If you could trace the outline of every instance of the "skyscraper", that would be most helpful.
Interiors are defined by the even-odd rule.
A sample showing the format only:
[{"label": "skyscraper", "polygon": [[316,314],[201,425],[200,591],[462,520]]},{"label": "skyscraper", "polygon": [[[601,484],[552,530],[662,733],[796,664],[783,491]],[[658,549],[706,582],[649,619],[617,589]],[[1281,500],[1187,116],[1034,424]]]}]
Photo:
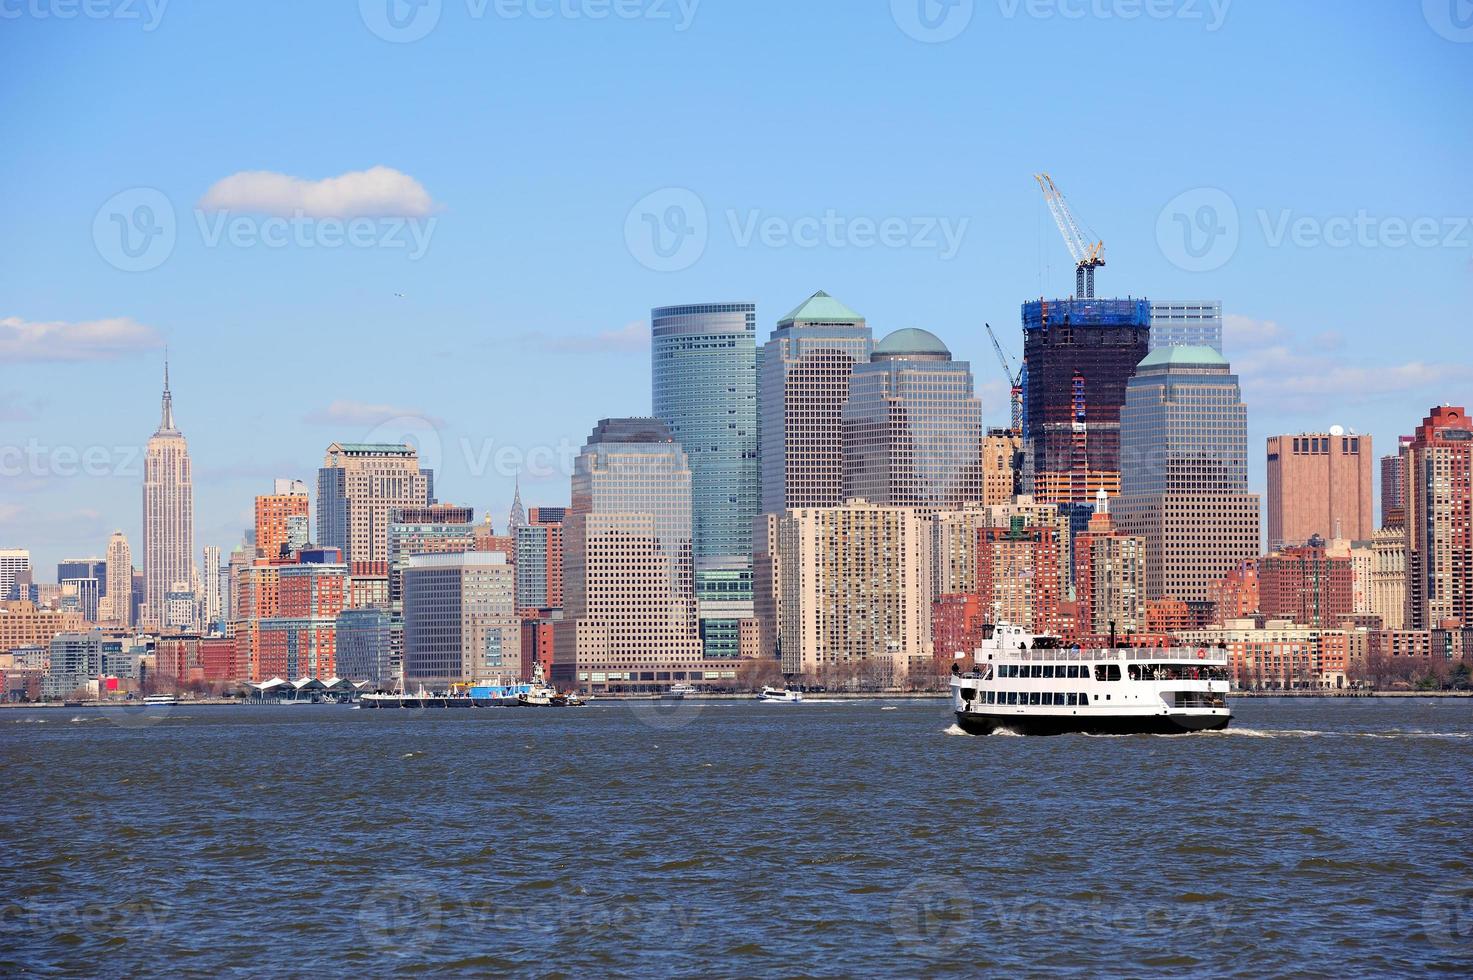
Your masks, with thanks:
[{"label": "skyscraper", "polygon": [[288,479],[276,479],[272,494],[256,496],[255,501],[255,531],[256,557],[268,562],[289,561],[287,546],[293,537],[293,518],[304,519],[310,515],[310,501],[306,484],[301,481]]},{"label": "skyscraper", "polygon": [[1327,541],[1341,537],[1353,540],[1369,540],[1375,527],[1371,463],[1373,456],[1371,436],[1348,432],[1338,426],[1325,433],[1271,436],[1267,441],[1267,511],[1269,551],[1304,545],[1315,535]]},{"label": "skyscraper", "polygon": [[1174,346],[1207,346],[1223,354],[1223,327],[1220,301],[1159,301],[1150,303],[1151,325],[1150,350]]},{"label": "skyscraper", "polygon": [[476,530],[473,507],[444,504],[437,504],[423,507],[395,508],[391,513],[387,538],[388,584],[388,601],[397,608],[403,601],[402,573],[411,557],[419,554],[460,553],[477,550]]},{"label": "skyscraper", "polygon": [[387,574],[389,525],[395,508],[428,506],[431,502],[431,474],[420,468],[417,452],[411,445],[336,443],[329,446],[318,477],[317,544],[339,548],[354,574]]},{"label": "skyscraper", "polygon": [[146,445],[143,494],[143,561],[145,621],[155,624],[164,623],[166,597],[176,583],[193,584],[197,578],[194,572],[194,520],[191,465],[186,439],[175,424],[166,360],[159,427]]},{"label": "skyscraper", "polygon": [[761,513],[774,515],[792,507],[830,507],[843,503],[842,417],[854,365],[869,361],[873,338],[864,318],[821,290],[781,320],[761,353],[758,391],[761,465]]},{"label": "skyscraper", "polygon": [[1473,624],[1473,422],[1462,407],[1435,406],[1414,433],[1407,455],[1407,629],[1431,630],[1450,620],[1465,626]]},{"label": "skyscraper", "polygon": [[1260,500],[1248,490],[1247,451],[1247,415],[1237,377],[1224,357],[1208,347],[1170,347],[1157,350],[1141,361],[1128,385],[1121,420],[1122,491],[1113,515],[1124,532],[1146,538],[1148,599],[1168,598],[1207,604],[1210,586],[1244,561],[1258,557],[1260,546]]},{"label": "skyscraper", "polygon": [[1079,630],[1081,634],[1124,636],[1145,630],[1146,576],[1146,551],[1144,538],[1124,533],[1114,526],[1107,497],[1100,492],[1087,531],[1076,536],[1074,544],[1074,561],[1076,593],[1079,604]]},{"label": "skyscraper", "polygon": [[520,623],[515,610],[513,569],[504,554],[474,551],[410,555],[403,564],[404,616],[404,672],[407,689],[423,684],[437,690],[459,682],[511,681],[519,675],[521,654]]},{"label": "skyscraper", "polygon": [[221,588],[221,548],[217,545],[208,545],[203,549],[203,619],[206,629],[211,629],[222,622],[223,604],[223,596]]},{"label": "skyscraper", "polygon": [[1381,526],[1387,528],[1404,528],[1406,523],[1407,485],[1407,454],[1414,437],[1401,435],[1398,440],[1398,454],[1381,457],[1380,465],[1381,485]]},{"label": "skyscraper", "polygon": [[652,310],[652,403],[654,416],[665,422],[687,455],[692,477],[693,546],[699,618],[706,653],[714,657],[736,657],[738,621],[752,616],[752,528],[759,502],[756,349],[756,306],[751,303],[714,303],[663,307]]},{"label": "skyscraper", "polygon": [[981,473],[983,428],[981,401],[974,395],[969,363],[954,360],[947,346],[931,332],[914,328],[894,331],[876,345],[868,362],[855,365],[843,414],[844,497],[861,497],[875,504],[918,508],[930,512],[982,501]]},{"label": "skyscraper", "polygon": [[565,616],[556,628],[554,675],[559,684],[592,689],[660,690],[675,680],[706,679],[697,624],[692,547],[691,475],[686,455],[666,425],[658,419],[625,418],[600,420],[573,466],[571,503],[564,526]]},{"label": "skyscraper", "polygon": [[[17,573],[31,571],[31,557],[28,549],[0,549],[0,602],[10,598],[15,585]],[[30,599],[29,595],[16,595],[17,599]]]},{"label": "skyscraper", "polygon": [[515,541],[517,602],[519,610],[525,615],[535,615],[544,610],[561,610],[564,600],[563,567],[565,507],[533,507],[528,515],[526,523],[518,529]]},{"label": "skyscraper", "polygon": [[1149,353],[1152,316],[1149,300],[1066,299],[1025,303],[1022,312],[1025,340],[1024,418],[1025,462],[1024,490],[1042,503],[1092,504],[1099,489],[1114,496],[1120,489],[1120,418],[1127,384],[1138,363]]},{"label": "skyscraper", "polygon": [[72,579],[97,579],[100,597],[108,594],[106,584],[106,562],[104,557],[89,557],[87,558],[65,558],[58,563],[56,581],[60,583]]},{"label": "skyscraper", "polygon": [[132,612],[131,589],[133,568],[129,543],[121,530],[116,530],[111,536],[106,553],[106,567],[107,591],[111,599],[112,619],[125,627],[132,625]]}]

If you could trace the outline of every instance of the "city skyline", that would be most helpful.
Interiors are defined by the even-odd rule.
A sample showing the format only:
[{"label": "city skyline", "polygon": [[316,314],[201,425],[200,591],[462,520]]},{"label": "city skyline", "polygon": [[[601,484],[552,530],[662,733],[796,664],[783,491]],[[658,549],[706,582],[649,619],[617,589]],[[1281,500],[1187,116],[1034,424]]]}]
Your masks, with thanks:
[{"label": "city skyline", "polygon": [[[156,28],[24,18],[7,22],[6,50],[18,75],[60,74],[38,99],[14,101],[9,115],[29,137],[0,167],[15,194],[0,263],[9,273],[0,318],[0,441],[7,493],[0,503],[0,546],[29,546],[43,570],[71,554],[96,554],[116,528],[141,547],[138,516],[107,502],[132,492],[165,340],[196,466],[197,544],[233,542],[257,487],[279,475],[311,480],[312,461],[331,440],[362,440],[397,418],[403,435],[433,432],[445,449],[441,495],[504,516],[520,460],[526,499],[565,504],[564,474],[539,478],[525,459],[534,448],[574,455],[594,419],[648,413],[648,309],[740,297],[757,303],[759,344],[781,313],[820,287],[865,313],[877,337],[911,326],[933,332],[974,369],[988,425],[1005,424],[1007,393],[981,326],[990,321],[1017,357],[1019,303],[1070,294],[1074,271],[1030,175],[1047,168],[1109,249],[1100,294],[1223,302],[1226,352],[1245,380],[1252,446],[1268,435],[1351,425],[1387,448],[1432,401],[1467,401],[1456,380],[1469,374],[1458,342],[1473,277],[1457,223],[1473,211],[1462,163],[1473,149],[1473,107],[1446,97],[1473,78],[1466,48],[1439,34],[1416,7],[1359,11],[1355,31],[1308,10],[1233,5],[1213,31],[1205,19],[1065,21],[979,6],[967,30],[943,44],[917,41],[878,3],[837,19],[822,5],[701,5],[691,23],[469,20],[456,8],[423,40],[399,45],[376,36],[353,10],[278,5],[189,16],[170,8]],[[281,207],[237,175],[278,175],[314,186],[380,168],[401,220],[437,223],[421,258],[404,249],[232,243],[218,223],[226,213],[258,231]],[[707,215],[705,249],[690,267],[662,273],[631,249],[625,222],[649,194],[688,189]],[[136,188],[156,190],[176,216],[173,251],[159,267],[130,273],[100,254],[93,221],[112,228],[109,200]],[[1074,81],[1032,70],[1039,62],[1094,56],[1105,39],[1111,51],[1107,88],[1152,93],[1144,126],[1121,125],[1114,112],[1079,115]],[[1231,201],[1232,254],[1167,252],[1160,233],[1208,204],[1211,190]],[[619,82],[607,99],[663,107],[649,118],[595,110],[578,80],[556,69],[566,57]],[[820,126],[851,134],[867,150],[815,159],[765,152]],[[878,74],[855,62],[819,66],[799,55],[814,35],[873,52],[893,69]],[[174,80],[183,71],[212,87],[222,104],[267,98],[272,112],[220,120]],[[751,49],[787,64],[785,81],[743,79],[742,111],[732,115],[729,83]],[[388,75],[402,80],[369,124],[335,107]],[[865,244],[853,221],[897,219],[912,231],[903,247]],[[1314,84],[1340,96],[1311,115],[1267,94]],[[383,197],[334,204],[309,195],[296,201],[312,214],[371,214]],[[539,172],[522,176],[497,163],[511,144],[536,147]],[[261,58],[300,62],[298,84],[256,78]],[[1041,150],[1031,132],[1067,120],[1080,138]],[[1397,244],[1397,225],[1432,220],[1435,244]],[[495,384],[436,384],[468,363],[494,373]],[[250,59],[211,56],[218,36],[238,38]],[[1387,59],[1416,69],[1375,80],[1362,66]],[[105,460],[94,478],[67,455],[92,449]],[[234,371],[259,386],[249,401],[229,396]],[[1261,452],[1250,453],[1253,489],[1265,490]],[[1151,127],[1192,134],[1148,146]],[[822,225],[831,211],[844,225],[832,245]],[[949,253],[940,223],[966,230]],[[851,100],[791,95],[844,89]],[[79,165],[107,146],[107,168]],[[90,120],[85,139],[65,121]],[[585,146],[608,147],[592,166]],[[817,221],[817,246],[799,241]],[[503,446],[520,458],[493,463]]]}]

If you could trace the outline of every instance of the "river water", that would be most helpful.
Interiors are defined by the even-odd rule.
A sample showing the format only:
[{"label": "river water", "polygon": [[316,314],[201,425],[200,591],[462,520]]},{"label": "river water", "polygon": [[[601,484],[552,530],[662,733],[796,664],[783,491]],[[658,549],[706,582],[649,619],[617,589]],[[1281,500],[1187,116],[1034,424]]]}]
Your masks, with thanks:
[{"label": "river water", "polygon": [[1314,974],[1473,975],[1473,700],[1238,700],[1229,732],[1178,737],[965,737],[952,727],[944,702],[596,704],[582,709],[385,712],[325,706],[6,710],[0,713],[5,858],[0,875],[0,974],[504,973],[609,975]]}]

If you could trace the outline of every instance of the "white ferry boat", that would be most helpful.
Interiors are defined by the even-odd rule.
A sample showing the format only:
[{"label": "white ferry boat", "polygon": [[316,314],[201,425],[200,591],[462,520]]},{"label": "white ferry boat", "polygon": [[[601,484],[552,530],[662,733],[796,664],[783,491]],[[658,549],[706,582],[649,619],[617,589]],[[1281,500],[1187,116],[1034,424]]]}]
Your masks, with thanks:
[{"label": "white ferry boat", "polygon": [[659,695],[659,699],[672,700],[681,700],[690,695],[696,694],[697,690],[691,685],[684,683],[676,683],[670,687],[667,691]]},{"label": "white ferry boat", "polygon": [[804,700],[801,692],[793,689],[780,689],[769,686],[765,686],[756,696],[757,700],[773,703],[800,703]]},{"label": "white ferry boat", "polygon": [[176,696],[169,694],[153,694],[143,698],[143,703],[145,707],[166,706],[174,706],[179,703]]},{"label": "white ferry boat", "polygon": [[1225,699],[1230,685],[1226,650],[1171,648],[1111,648],[1087,650],[1062,648],[1053,638],[1036,636],[1018,627],[999,623],[975,653],[973,670],[964,674],[954,666],[950,691],[957,724],[970,734],[990,734],[1001,729],[1022,735],[1093,734],[1177,734],[1226,728],[1233,717]]}]

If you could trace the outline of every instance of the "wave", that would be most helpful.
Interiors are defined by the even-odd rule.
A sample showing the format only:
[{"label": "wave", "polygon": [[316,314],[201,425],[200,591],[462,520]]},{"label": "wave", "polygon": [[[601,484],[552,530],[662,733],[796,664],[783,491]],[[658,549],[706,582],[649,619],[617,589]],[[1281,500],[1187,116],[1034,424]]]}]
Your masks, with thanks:
[{"label": "wave", "polygon": [[954,723],[944,730],[943,734],[950,736],[956,736],[973,737],[958,725]]}]

